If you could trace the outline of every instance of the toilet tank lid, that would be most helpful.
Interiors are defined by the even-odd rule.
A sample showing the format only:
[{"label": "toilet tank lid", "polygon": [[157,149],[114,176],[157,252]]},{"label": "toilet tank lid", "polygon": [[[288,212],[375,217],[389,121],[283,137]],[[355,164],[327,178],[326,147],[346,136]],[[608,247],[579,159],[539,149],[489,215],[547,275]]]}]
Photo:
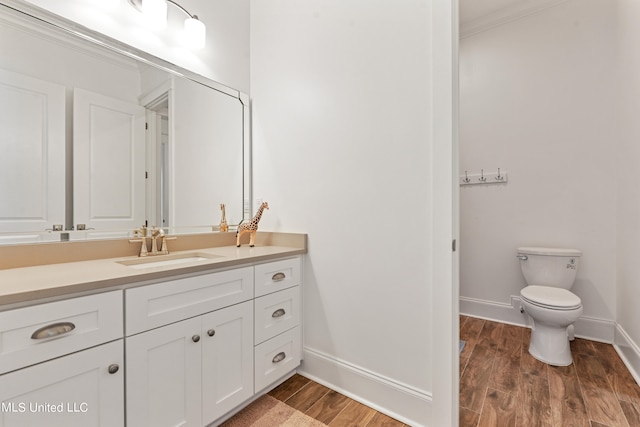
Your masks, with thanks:
[{"label": "toilet tank lid", "polygon": [[562,248],[556,248],[534,247],[519,247],[517,250],[519,254],[541,255],[552,256],[570,256],[574,257],[581,256],[582,252],[576,249]]}]

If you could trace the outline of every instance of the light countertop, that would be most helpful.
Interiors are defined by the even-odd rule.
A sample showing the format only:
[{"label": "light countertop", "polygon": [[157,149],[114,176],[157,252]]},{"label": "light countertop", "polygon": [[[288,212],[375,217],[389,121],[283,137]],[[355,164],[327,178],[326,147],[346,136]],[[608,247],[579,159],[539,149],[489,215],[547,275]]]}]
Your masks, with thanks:
[{"label": "light countertop", "polygon": [[[16,305],[25,305],[36,300],[68,296],[72,294],[100,292],[112,289],[122,289],[171,279],[178,276],[220,269],[226,269],[253,263],[258,263],[306,253],[306,243],[303,248],[298,245],[290,246],[257,245],[252,248],[246,245],[241,247],[229,246],[202,248],[171,252],[170,256],[193,253],[215,256],[204,260],[182,262],[172,265],[137,268],[121,264],[117,261],[125,261],[140,260],[135,256],[117,257],[14,268],[0,270],[0,310],[11,308]],[[150,262],[162,260],[163,255],[148,256],[144,260]]]}]

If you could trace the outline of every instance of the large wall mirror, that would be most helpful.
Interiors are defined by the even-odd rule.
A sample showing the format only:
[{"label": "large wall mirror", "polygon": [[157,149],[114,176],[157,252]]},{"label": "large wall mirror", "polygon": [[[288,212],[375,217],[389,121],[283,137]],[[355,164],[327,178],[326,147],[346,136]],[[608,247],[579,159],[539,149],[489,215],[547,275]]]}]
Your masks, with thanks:
[{"label": "large wall mirror", "polygon": [[0,2],[0,244],[83,239],[128,237],[133,229],[143,225],[163,227],[169,234],[210,231],[220,222],[220,205],[224,203],[228,224],[238,224],[250,211],[250,174],[249,107],[246,95],[82,28],[40,10],[17,10],[14,4]]}]

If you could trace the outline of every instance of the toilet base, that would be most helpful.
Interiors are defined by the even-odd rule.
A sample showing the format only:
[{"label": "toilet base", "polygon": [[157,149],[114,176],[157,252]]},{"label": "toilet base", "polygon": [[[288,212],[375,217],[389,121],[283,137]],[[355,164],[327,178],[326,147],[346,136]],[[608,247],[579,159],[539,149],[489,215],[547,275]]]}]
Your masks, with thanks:
[{"label": "toilet base", "polygon": [[572,358],[569,340],[567,333],[566,328],[555,326],[549,326],[536,322],[531,334],[531,340],[529,348],[529,353],[535,358],[547,364],[555,366],[567,366],[572,364]]}]

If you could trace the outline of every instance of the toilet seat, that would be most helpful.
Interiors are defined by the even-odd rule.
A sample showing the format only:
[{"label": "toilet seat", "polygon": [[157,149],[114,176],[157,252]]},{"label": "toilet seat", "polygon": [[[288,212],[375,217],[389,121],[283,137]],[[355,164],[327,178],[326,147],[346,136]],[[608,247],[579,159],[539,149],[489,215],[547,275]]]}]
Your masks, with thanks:
[{"label": "toilet seat", "polygon": [[566,289],[543,286],[527,286],[521,290],[520,294],[522,299],[533,305],[543,308],[555,310],[574,310],[581,307],[581,299],[576,295]]}]

